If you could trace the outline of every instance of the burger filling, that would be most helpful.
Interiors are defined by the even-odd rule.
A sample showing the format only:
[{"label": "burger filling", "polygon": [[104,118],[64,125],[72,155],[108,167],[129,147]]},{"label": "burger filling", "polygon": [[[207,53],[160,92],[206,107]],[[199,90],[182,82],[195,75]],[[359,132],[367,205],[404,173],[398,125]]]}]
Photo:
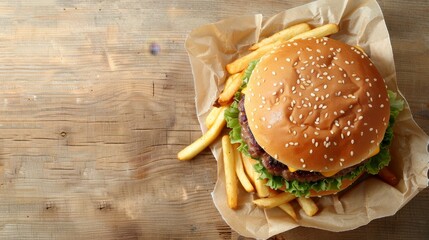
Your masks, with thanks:
[{"label": "burger filling", "polygon": [[[384,167],[388,165],[391,159],[389,151],[393,135],[393,125],[397,116],[403,108],[403,101],[396,98],[396,94],[390,91],[388,93],[390,104],[390,116],[389,123],[382,141],[380,144],[378,153],[357,165],[346,168],[330,176],[319,172],[296,170],[290,168],[272,157],[259,146],[250,130],[244,108],[244,94],[239,91],[236,95],[232,104],[225,112],[225,118],[228,126],[231,130],[229,134],[232,143],[240,143],[239,150],[243,153],[259,161],[254,167],[262,179],[267,179],[267,184],[270,188],[275,189],[281,188],[297,196],[309,196],[310,190],[317,191],[323,191],[336,190],[340,189],[343,179],[353,179],[359,176],[364,172],[375,175]],[[243,77],[243,83],[241,90],[245,88],[252,72],[258,61],[257,60],[249,64]]]}]

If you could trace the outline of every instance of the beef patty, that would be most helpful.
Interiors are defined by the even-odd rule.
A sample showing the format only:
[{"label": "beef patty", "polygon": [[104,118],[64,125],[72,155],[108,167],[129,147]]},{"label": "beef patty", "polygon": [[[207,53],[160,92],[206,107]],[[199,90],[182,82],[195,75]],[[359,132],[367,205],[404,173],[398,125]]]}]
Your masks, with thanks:
[{"label": "beef patty", "polygon": [[[300,182],[312,182],[327,178],[319,172],[314,172],[298,170],[294,172],[291,172],[288,167],[284,164],[278,161],[271,156],[267,153],[262,148],[256,141],[249,127],[247,118],[244,107],[244,95],[238,104],[239,116],[239,122],[241,126],[241,136],[243,140],[247,143],[248,147],[249,154],[254,158],[260,159],[263,165],[267,170],[271,174],[275,176],[281,176],[285,179],[289,181],[296,180]],[[343,176],[351,172],[356,168],[365,163],[364,162],[360,163],[360,164],[346,168],[333,175],[332,178],[335,178]]]}]

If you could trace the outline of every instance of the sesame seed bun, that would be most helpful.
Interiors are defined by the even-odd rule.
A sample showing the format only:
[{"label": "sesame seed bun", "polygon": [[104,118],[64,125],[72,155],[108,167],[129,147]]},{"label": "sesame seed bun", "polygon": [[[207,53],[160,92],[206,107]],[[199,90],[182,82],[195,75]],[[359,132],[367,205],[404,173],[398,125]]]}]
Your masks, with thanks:
[{"label": "sesame seed bun", "polygon": [[263,57],[255,68],[248,82],[245,103],[245,107],[250,129],[259,145],[270,155],[290,168],[307,171],[327,172],[340,170],[360,163],[369,157],[375,152],[382,140],[388,124],[390,113],[390,109],[386,86],[382,77],[368,57],[363,54],[358,49],[336,40],[327,38],[312,38],[303,40],[297,40],[284,44]]}]

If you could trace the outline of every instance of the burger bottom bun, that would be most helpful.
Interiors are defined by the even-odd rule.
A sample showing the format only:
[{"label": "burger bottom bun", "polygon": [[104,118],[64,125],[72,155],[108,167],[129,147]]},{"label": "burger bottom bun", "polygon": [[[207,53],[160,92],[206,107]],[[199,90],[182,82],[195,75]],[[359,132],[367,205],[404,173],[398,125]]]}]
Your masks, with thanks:
[{"label": "burger bottom bun", "polygon": [[342,184],[339,190],[335,190],[319,191],[310,190],[310,197],[316,197],[329,195],[336,194],[341,191],[345,190],[347,188],[351,185],[363,175],[363,173],[361,173],[361,174],[353,179],[346,179],[342,180]]},{"label": "burger bottom bun", "polygon": [[[320,191],[310,190],[310,194],[309,197],[319,197],[329,195],[336,194],[339,192],[344,190],[350,186],[362,176],[364,172],[362,173],[353,179],[346,179],[342,180],[342,184],[340,188],[341,189],[335,190]],[[283,187],[279,189],[285,192],[285,188]]]}]

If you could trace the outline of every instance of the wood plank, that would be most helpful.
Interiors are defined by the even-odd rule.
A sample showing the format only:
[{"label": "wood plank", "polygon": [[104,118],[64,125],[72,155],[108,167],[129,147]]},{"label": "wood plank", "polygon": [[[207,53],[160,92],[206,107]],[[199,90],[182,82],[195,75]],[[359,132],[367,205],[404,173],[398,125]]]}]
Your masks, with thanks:
[{"label": "wood plank", "polygon": [[[282,10],[310,2],[309,0],[291,1],[272,0],[268,1],[149,1],[127,0],[103,1],[10,1],[0,2],[0,114],[0,239],[144,239],[149,238],[244,239],[228,227],[214,207],[210,194],[216,181],[216,163],[210,151],[206,150],[191,162],[176,162],[176,152],[201,134],[195,111],[192,75],[184,44],[187,34],[196,27],[230,17],[260,13],[270,16]],[[429,86],[427,62],[428,4],[425,0],[414,1],[382,0],[380,4],[384,12],[391,35],[397,70],[399,87],[408,100],[417,122],[429,134],[429,97],[426,90]],[[275,239],[345,239],[376,239],[384,237],[391,239],[421,239],[429,237],[427,212],[429,192],[426,188],[395,216],[377,220],[356,230],[338,234],[312,229],[298,228],[275,237]],[[161,49],[156,57],[150,53],[151,43],[158,43]]]}]

